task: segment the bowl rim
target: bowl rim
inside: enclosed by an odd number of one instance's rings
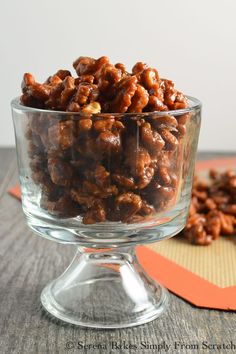
[[[91,114],[94,116],[113,116],[117,117],[122,116],[133,116],[135,115],[140,117],[141,116],[158,115],[156,116],[174,115],[172,116],[180,115],[191,112],[202,108],[202,104],[197,98],[187,95],[186,96],[190,105],[186,108],[174,110],[162,111],[145,112],[137,113],[133,112],[123,113],[101,113]],[[49,110],[36,108],[22,105],[20,102],[20,96],[13,98],[11,104],[12,109],[24,112],[38,113],[42,113],[54,115],[63,115],[67,116],[76,115],[80,116],[91,115],[87,113],[83,112],[71,112],[65,111]]]

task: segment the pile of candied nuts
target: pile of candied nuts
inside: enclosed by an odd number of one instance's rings
[[[127,223],[135,222],[149,218],[156,212],[161,211],[173,204],[176,197],[179,181],[179,158],[181,143],[186,131],[187,113],[175,117],[169,114],[161,116],[155,115],[155,111],[166,111],[186,108],[188,104],[187,98],[180,92],[176,90],[172,81],[160,78],[157,70],[149,67],[141,62],[135,63],[131,73],[127,72],[125,66],[120,63],[113,65],[106,56],[96,59],[81,56],[73,63],[77,76],[73,77],[69,70],[59,70],[43,83],[36,82],[32,74],[26,73],[23,77],[21,103],[26,106],[47,110],[64,111],[71,112],[71,114],[55,116],[48,111],[30,114],[26,136],[29,141],[29,150],[30,166],[34,182],[40,185],[42,190],[41,207],[53,214],[62,217],[82,216],[83,223],[88,224],[107,221],[121,221]]]
[[[191,243],[199,245],[208,245],[212,243],[212,241],[218,239],[220,235],[231,235],[235,234],[236,218],[236,171],[230,170],[221,173],[214,170],[210,170],[209,175],[210,181],[201,180],[197,177],[195,177],[193,186],[191,206],[190,207],[189,218],[186,226],[183,232],[184,235]]]

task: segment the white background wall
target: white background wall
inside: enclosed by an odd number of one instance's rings
[[[236,150],[236,115],[235,111],[236,95],[236,19],[236,0],[228,0],[96,0],[1,0],[0,23],[0,95],[1,113],[0,146],[14,145],[14,138],[9,105],[11,98],[20,94],[21,79],[24,72],[33,72],[38,80],[42,80],[60,68],[71,68],[73,60],[82,55],[94,56],[109,55],[113,62],[122,61],[130,68],[134,62],[142,60],[153,66],[157,67],[162,77],[173,79],[177,88],[188,94],[195,96],[203,102],[203,121],[199,148],[211,150]]]

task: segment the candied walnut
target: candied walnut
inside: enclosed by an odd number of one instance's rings
[[[128,177],[120,173],[114,173],[112,176],[112,180],[120,186],[128,190],[130,189],[134,189],[135,187],[135,182],[133,177]]]
[[[169,130],[165,128],[166,129],[160,129],[159,131],[162,138],[165,142],[165,148],[166,150],[175,151],[178,146],[178,140]]]
[[[109,185],[110,183],[110,174],[102,165],[98,165],[95,170],[95,176],[96,184],[101,187],[105,187]]]
[[[95,76],[97,71],[99,71],[102,67],[104,65],[109,63],[109,59],[105,56],[103,56],[96,60],[92,58],[88,57],[80,57],[73,63],[73,67],[74,67],[79,77],[81,75],[86,75],[88,74],[93,75]]]
[[[111,112],[122,113],[127,111],[139,113],[143,111],[159,111],[171,109],[180,109],[188,106],[187,98],[182,93],[176,90],[172,81],[159,78],[157,70],[149,67],[145,64],[141,62],[136,63],[132,70],[132,74],[127,73],[124,65],[120,63],[112,65],[107,57],[104,56],[97,59],[86,57],[79,57],[73,64],[79,77],[73,78],[69,70],[59,70],[42,84],[37,83],[32,75],[28,73],[24,76],[22,88],[23,93],[21,97],[21,102],[26,105],[33,107],[76,112],[83,110],[83,106],[95,101],[101,105],[101,112]],[[183,135],[185,130],[184,123],[180,123],[176,134]]]
[[[221,212],[219,212],[219,216],[221,224],[221,230],[222,234],[227,235],[232,235],[234,232],[235,218],[234,216],[225,214]]]
[[[229,188],[235,189],[236,187],[236,176],[232,177],[234,178],[230,178],[229,183]]]
[[[169,109],[175,110],[182,109],[188,107],[188,102],[186,97],[180,92],[175,89],[174,84],[171,80],[162,79],[162,84],[164,91],[164,104],[168,106]]]
[[[161,186],[161,187],[156,189],[155,192],[156,202],[155,200],[154,206],[155,204],[161,208],[165,207],[166,205],[170,205],[173,201],[173,199],[175,196],[175,189],[174,191],[173,187]]]
[[[163,129],[174,130],[177,128],[178,124],[177,119],[173,116],[169,115],[166,115],[162,116],[158,116],[153,120],[153,124],[155,128]]]
[[[131,104],[129,107],[128,112],[133,112],[138,113],[142,112],[148,103],[149,99],[149,95],[147,91],[141,85],[137,84],[137,88],[134,95],[131,100]]]
[[[174,135],[178,138],[180,139],[185,136],[186,132],[186,126],[181,124],[179,124],[176,129],[178,130],[175,132],[173,132],[173,136]]]
[[[42,170],[37,172],[32,172],[31,176],[32,180],[36,183],[35,184],[41,185],[40,184],[44,185],[45,184],[47,179],[51,177],[46,176],[48,175],[46,174]]]
[[[93,75],[85,74],[87,75],[82,75],[75,79],[75,85],[77,86],[81,83],[87,83],[92,84],[94,83],[94,79],[95,79]]]
[[[25,106],[37,108],[42,108],[42,105],[38,100],[31,96],[26,93],[23,93],[20,97],[20,102]]]
[[[104,95],[107,97],[112,98],[110,97],[114,96],[114,92],[113,85],[119,81],[121,81],[120,80],[122,76],[122,72],[117,68],[111,64],[106,64],[108,65],[104,65],[101,71],[98,82],[98,88],[102,93]]]
[[[82,82],[86,82],[90,84],[93,84],[94,80],[94,76],[92,75],[84,75],[80,76],[81,83]]]
[[[109,112],[113,112],[122,113],[126,112],[131,104],[132,100],[132,98],[134,95],[137,88],[137,81],[136,77],[128,76],[120,80],[115,86],[115,90],[116,96],[111,102],[106,105],[106,110]]]
[[[44,169],[47,163],[47,161],[45,157],[39,155],[35,155],[33,156],[32,156],[31,160],[29,165],[30,165],[31,170],[34,172],[38,172]]]
[[[199,206],[198,201],[196,197],[192,197],[192,198],[189,209],[189,217],[197,213],[197,211],[199,208]]]
[[[231,178],[235,178],[236,176],[236,172],[232,170],[227,170],[223,175],[223,179],[225,177],[230,179]]]
[[[160,84],[158,83],[160,82],[155,82],[157,83],[154,83],[152,87],[148,90],[150,96],[154,96],[158,98],[162,103],[164,99],[164,94]]]
[[[142,72],[146,69],[147,69],[147,64],[146,64],[142,62],[138,62],[133,66],[132,71],[132,73],[135,75]]]
[[[62,80],[59,76],[55,75],[51,76],[45,81],[45,84],[48,84],[52,86],[55,86],[61,83],[62,81]]]
[[[44,182],[42,186],[42,193],[41,198],[47,198],[48,201],[56,201],[64,195],[66,191],[65,188],[54,184],[49,177],[48,179],[44,180]]]
[[[235,215],[236,217],[236,204],[219,204],[218,209],[219,207],[219,210],[226,214]]]
[[[52,182],[58,185],[64,186],[68,186],[71,184],[73,176],[73,170],[72,166],[68,163],[60,159],[52,158],[51,157],[48,161],[48,169]]]
[[[137,180],[137,185],[139,189],[142,189],[146,187],[151,181],[154,175],[154,169],[151,167],[147,167],[143,169],[142,173],[139,174]]]
[[[26,87],[32,86],[36,83],[35,80],[34,76],[33,75],[29,73],[25,73],[23,77],[23,80],[21,86],[23,93],[25,90],[26,89],[28,88]]]
[[[192,215],[188,220],[187,225],[186,223],[186,228],[187,230],[191,228],[194,224],[200,223],[202,224],[206,222],[206,217],[201,214],[195,213],[197,214]]]
[[[70,195],[73,201],[77,203],[82,207],[84,207],[88,208],[92,207],[96,199],[94,196],[90,196],[87,194],[80,188],[72,188],[70,191]]]
[[[143,172],[144,168],[149,166],[151,162],[151,159],[149,154],[147,150],[137,145],[136,139],[131,139],[127,142],[128,144],[126,152],[125,150],[126,158],[125,163],[129,166],[131,173],[135,176],[139,176],[143,174]]]
[[[196,177],[194,179],[191,204],[189,218],[187,225],[188,226],[193,216],[200,213],[205,219],[203,226],[208,239],[204,241],[204,238],[201,238],[201,233],[198,233],[196,225],[193,233],[191,230],[191,239],[193,243],[204,245],[209,244],[209,237],[212,241],[216,239],[221,235],[231,235],[235,233],[235,229],[236,221],[235,217],[236,209],[236,204],[234,204],[234,188],[232,188],[230,183],[235,177],[235,171],[227,171],[223,173],[220,173],[214,170],[209,170],[210,183],[205,182]],[[185,237],[190,238],[187,226],[183,233]]]
[[[27,96],[30,97],[31,97],[41,102],[45,102],[48,98],[50,93],[50,87],[47,85],[37,83],[34,78],[30,73],[25,73],[27,74],[24,74],[22,85],[22,89],[25,99],[24,97],[25,100]]]
[[[89,84],[85,83],[82,83],[77,86],[77,90],[72,99],[72,102],[74,102],[82,106],[86,104],[90,102],[89,98],[92,90],[96,90],[96,85]]]
[[[218,238],[219,238],[221,230],[221,220],[218,212],[217,211],[213,211],[207,214],[206,227],[207,233],[212,236],[213,241],[214,240]]]
[[[202,190],[204,191],[194,189],[193,192],[193,196],[196,196],[199,200],[204,201],[206,201],[208,196],[206,191]],[[214,199],[213,200],[214,202]]]
[[[139,213],[144,216],[146,215],[150,215],[154,214],[155,210],[153,206],[149,204],[148,203],[147,201],[143,199],[142,201],[142,205],[140,210]]]
[[[92,58],[88,57],[79,57],[75,62],[74,60],[73,66],[75,69],[78,75],[78,76],[82,75],[94,73],[93,72],[96,60]]]
[[[156,174],[160,168],[163,167],[167,167],[169,170],[173,180],[174,176],[175,176],[174,171],[171,170],[175,167],[174,166],[172,167],[173,156],[173,152],[171,151],[167,151],[163,149],[159,152],[157,154],[152,160],[150,166],[154,167]]]
[[[105,131],[100,133],[97,139],[97,144],[101,151],[107,153],[107,154],[114,153],[119,153],[121,149],[121,141],[120,136],[119,134],[115,132],[113,133],[109,131]]]
[[[37,140],[41,141],[41,137],[47,129],[49,124],[49,119],[43,115],[32,115],[32,117],[29,117],[29,124],[30,130],[34,133],[36,134],[32,135],[32,139],[35,139],[37,135]]]
[[[131,193],[126,193],[122,194],[117,197],[116,198],[115,203],[121,219],[121,221],[126,222],[141,209],[142,205],[142,201],[141,197],[135,194],[130,192]]]
[[[122,75],[126,75],[127,74],[125,65],[121,63],[116,63],[115,66],[115,68],[119,69],[121,71]]]
[[[173,109],[173,108],[177,94],[177,92],[174,87],[174,83],[170,80],[163,79],[162,82],[163,87],[164,91],[164,104],[168,106],[169,109]]]
[[[217,205],[212,198],[203,199],[205,200],[205,207],[209,210],[213,210],[217,208]]]
[[[148,68],[146,69],[144,69],[141,74],[141,81],[144,86],[146,89],[150,89],[159,81],[159,77],[158,73],[156,69]]]
[[[105,199],[111,196],[116,195],[118,191],[116,186],[114,185],[107,185],[99,186],[94,183],[88,181],[84,181],[83,184],[83,189],[87,195],[92,195],[99,198],[104,199]]]
[[[177,91],[177,93],[174,104],[173,103],[173,108],[174,110],[183,109],[188,107],[188,103],[187,99],[183,94],[183,93]]]
[[[58,84],[52,86],[50,91],[50,95],[48,99],[45,103],[46,107],[51,109],[66,110],[68,104],[71,98],[75,91],[74,77],[68,76],[65,79]]]
[[[106,221],[106,208],[104,202],[100,201],[96,201],[92,207],[86,212],[83,218],[83,223],[86,224],[93,224],[97,222],[102,222]]]
[[[114,132],[120,133],[119,134],[124,130],[125,130],[125,126],[124,125],[121,121],[117,120],[116,119],[113,125],[112,130]]]
[[[105,221],[142,222],[149,219],[156,212],[162,211],[174,202],[178,190],[179,172],[178,158],[182,152],[182,138],[186,133],[186,124],[190,115],[185,113],[176,118],[170,115],[151,114],[146,112],[164,111],[185,107],[187,103],[186,97],[176,89],[171,81],[160,79],[157,71],[140,62],[136,63],[130,75],[126,70],[125,66],[120,63],[112,65],[107,57],[97,58],[79,57],[73,65],[79,77],[73,77],[68,70],[59,70],[42,84],[36,82],[32,74],[25,74],[22,87],[21,103],[37,108],[80,113],[64,115],[55,119],[51,113],[29,116],[28,129],[26,135],[29,142],[29,154],[32,179],[42,188],[42,206],[50,212],[62,217],[66,216],[80,215],[86,224]],[[198,180],[195,195],[196,201],[193,205],[192,212],[205,213],[219,209],[233,211],[236,200],[236,176],[229,173],[217,181],[214,189],[201,189]],[[221,229],[230,230],[228,218],[221,221]],[[226,195],[233,207],[227,209],[225,205]],[[205,240],[208,236],[206,228],[204,224]],[[213,228],[214,218],[209,216]],[[200,197],[207,192],[207,198]],[[124,117],[125,112],[131,113]]]
[[[181,115],[176,117],[176,118],[178,122],[178,124],[185,125],[188,121],[190,118],[190,114],[188,113],[184,114]]]
[[[45,84],[48,84],[52,86],[56,85],[62,82],[66,77],[70,77],[72,76],[69,70],[59,70],[53,75],[48,77],[48,78],[45,82]]]
[[[81,110],[81,108],[79,104],[75,102],[71,101],[73,102],[70,102],[67,108],[67,111],[72,112],[80,112]]]
[[[62,80],[64,80],[66,77],[71,76],[71,72],[68,70],[63,70],[61,69],[57,71],[55,75],[56,75]]]
[[[47,165],[47,161],[42,159],[37,156],[36,156],[31,160],[30,164],[31,172],[31,177],[34,182],[39,185],[41,184],[43,185],[47,184],[47,180],[50,180],[50,178],[47,173],[43,172],[46,170]]]
[[[106,118],[108,119],[104,118],[106,119],[100,119],[94,122],[94,129],[98,132],[104,132],[108,130],[111,130],[115,121],[115,119],[113,118]]]
[[[51,126],[48,130],[48,137],[51,145],[56,149],[60,148],[60,149],[64,150],[69,148],[73,145],[74,141],[74,122],[70,120],[66,120],[68,121],[62,121]]]
[[[225,205],[229,203],[230,201],[230,196],[226,194],[221,191],[215,192],[210,186],[209,193],[210,193],[211,197],[215,203],[219,206],[220,205]]]
[[[80,132],[85,132],[89,131],[92,127],[92,120],[89,118],[84,118],[86,119],[82,119],[77,122],[77,130],[80,134]]]
[[[209,173],[209,177],[214,180],[218,179],[219,177],[219,172],[213,169],[210,169]]]
[[[212,243],[212,236],[208,234],[207,233],[204,227],[206,220],[203,216],[199,214],[196,214],[190,218],[189,219],[187,224],[186,227],[185,235],[190,242],[194,244],[201,245],[208,245]]]
[[[173,202],[175,195],[175,190],[173,187],[169,186],[164,186],[160,185],[157,181],[153,180],[151,182],[145,190],[146,198],[157,210],[160,210],[171,204]]]
[[[147,148],[150,153],[155,155],[164,148],[165,142],[159,133],[151,128],[151,126],[149,123],[145,123],[140,129],[141,137],[143,145]]]
[[[159,98],[153,95],[150,95],[149,98],[148,105],[146,107],[146,111],[152,112],[157,111],[166,111],[168,108]]]
[[[171,185],[172,181],[172,179],[169,173],[169,171],[167,167],[163,166],[161,166],[158,171],[158,177],[159,179],[161,184],[167,186]]]
[[[44,159],[44,146],[43,148],[42,143],[40,137],[38,135],[34,135],[29,143],[28,148],[28,155],[30,159],[32,159],[36,156],[40,156],[41,159]]]
[[[61,107],[65,107],[66,109],[66,105],[67,105],[75,90],[74,80],[75,79],[70,76],[67,76],[63,81],[62,86],[63,84],[63,89],[61,93],[60,102]]]
[[[131,174],[135,179],[138,188],[141,189],[145,188],[151,181],[154,175],[154,168],[150,166],[152,160],[151,159],[150,155],[146,149],[140,146],[137,146],[137,142],[135,138],[130,138],[127,142],[127,146],[125,150],[125,156],[126,154],[125,163],[129,169]]]
[[[79,140],[79,142],[77,142],[76,150],[83,156],[92,160],[97,161],[101,160],[102,157],[104,153],[104,149],[102,150],[99,145],[99,141],[98,143],[90,134],[85,134],[85,137]]]

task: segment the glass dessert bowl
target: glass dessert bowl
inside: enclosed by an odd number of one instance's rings
[[[41,295],[42,306],[52,315],[66,322],[88,327],[103,328],[116,328],[136,326],[151,321],[160,315],[166,307],[168,299],[167,291],[147,275],[139,263],[135,251],[136,245],[159,241],[174,236],[185,227],[190,202],[193,174],[201,116],[201,103],[196,99],[188,96],[188,107],[183,109],[168,111],[146,113],[106,113],[66,112],[33,108],[21,105],[19,98],[13,100],[12,105],[22,197],[22,205],[29,227],[37,234],[54,241],[77,245],[77,252],[71,264],[61,276],[46,286]]]

